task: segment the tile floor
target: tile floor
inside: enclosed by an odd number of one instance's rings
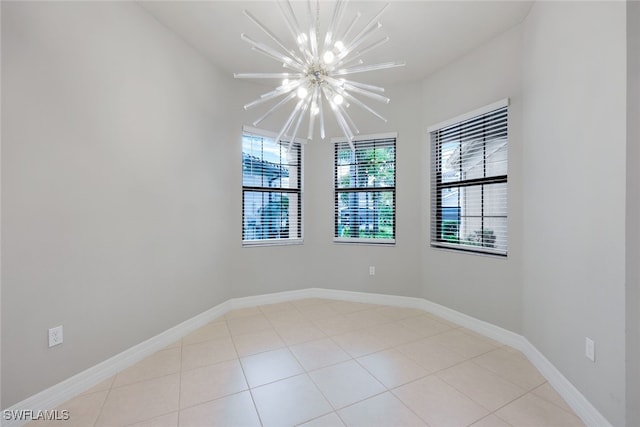
[[[139,427],[276,426],[429,426],[433,427],[582,426],[582,422],[523,355],[515,350],[420,310],[320,299],[307,299],[283,303],[235,310],[57,408],[69,410],[70,420],[63,422],[35,421],[28,427],[43,427],[51,424],[82,427],[133,426]]]

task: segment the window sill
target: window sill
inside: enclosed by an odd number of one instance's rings
[[[492,250],[489,248],[477,249],[473,246],[466,246],[453,244],[449,244],[440,242],[431,242],[431,248],[445,250],[451,252],[467,254],[472,255],[477,255],[486,256],[494,258],[501,258],[506,259],[509,252],[503,252],[496,250]]]
[[[391,246],[396,246],[396,239],[383,239],[361,238],[334,238],[333,242],[341,244],[359,244],[368,245]]]
[[[243,241],[242,244],[243,247],[253,247],[276,246],[301,245],[304,243],[303,239],[270,239],[266,240],[259,240]]]

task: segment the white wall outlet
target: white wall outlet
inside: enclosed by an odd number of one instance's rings
[[[49,329],[48,333],[48,337],[49,347],[52,347],[63,343],[63,327],[62,325]]]
[[[369,266],[369,275],[373,276],[374,274],[375,276],[375,266]]]
[[[585,356],[590,360],[595,363],[595,342],[587,336],[585,339]]]

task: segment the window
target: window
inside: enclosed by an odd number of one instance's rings
[[[457,119],[430,128],[432,151],[432,191],[431,246],[506,256],[508,247],[507,218],[507,196],[508,100],[503,100]]]
[[[243,220],[242,237],[244,245],[257,244],[293,243],[302,242],[302,148],[299,143],[293,143],[289,150],[289,143],[276,143],[274,138],[258,133],[259,131],[248,131],[243,131],[242,158],[243,190]]]
[[[335,144],[334,168],[335,196],[335,219],[334,242],[395,243],[395,186],[396,134],[368,137],[353,142],[353,148],[348,142],[340,141]]]

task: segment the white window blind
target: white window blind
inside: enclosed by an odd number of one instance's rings
[[[242,148],[243,200],[243,215],[242,238],[244,245],[290,243],[302,242],[302,146],[296,142],[289,147],[289,143],[276,143],[273,137],[262,135],[244,130]]]
[[[432,180],[431,191],[432,214],[431,223],[431,246],[506,256],[508,249],[508,213],[507,192],[508,170],[508,100],[487,107],[484,111],[471,116],[467,115],[460,121],[449,121],[444,125],[430,128],[432,152],[431,176]]]
[[[395,243],[396,195],[395,191],[396,151],[396,139],[395,134],[366,137],[353,142],[353,149],[347,141],[336,141],[334,158],[335,206],[334,214],[335,218],[334,241],[339,242],[366,243]]]

